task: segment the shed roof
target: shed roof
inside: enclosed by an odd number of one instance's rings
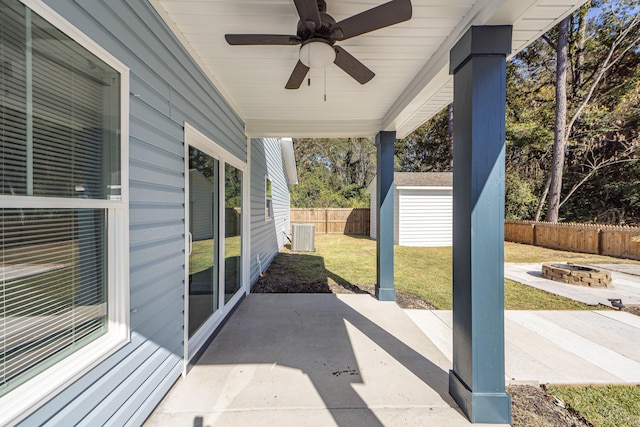
[[[441,187],[452,187],[453,183],[453,172],[394,172],[394,182],[396,186],[408,186]]]
[[[453,172],[394,172],[394,183],[396,187],[453,187]],[[366,189],[366,193],[371,193],[374,191],[376,184],[376,178],[375,176]]]

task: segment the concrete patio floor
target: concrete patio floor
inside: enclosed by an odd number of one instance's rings
[[[185,379],[180,379],[146,422],[146,426],[377,426],[471,426],[448,394],[448,372],[451,364],[437,347],[394,302],[379,302],[368,295],[305,294],[250,294],[240,305]]]
[[[368,295],[302,294],[250,294],[240,305],[186,377],[179,380],[146,422],[145,426],[367,426],[471,426],[448,395],[448,371],[451,366],[451,311],[402,310],[393,302],[380,302]],[[577,384],[592,383],[631,384],[640,383],[640,316],[611,310],[603,311],[505,311],[506,383],[534,383]]]

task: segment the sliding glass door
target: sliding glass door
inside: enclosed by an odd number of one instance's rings
[[[185,163],[186,177],[185,208],[186,212],[185,237],[186,250],[185,271],[185,361],[189,360],[203,345],[242,296],[244,288],[243,271],[245,267],[243,238],[244,204],[246,200],[244,176],[245,164],[189,125],[185,125]]]
[[[206,153],[193,147],[189,147],[189,229],[191,246],[188,266],[189,270],[188,283],[188,336],[191,337],[219,307],[218,264],[218,249],[219,211],[218,207],[219,193],[219,161]]]
[[[242,271],[241,254],[242,218],[241,200],[242,202],[242,171],[229,164],[225,164],[225,239],[224,243],[225,251],[225,302],[228,302],[241,288],[242,279],[241,275]]]

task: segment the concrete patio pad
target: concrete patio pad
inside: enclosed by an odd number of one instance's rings
[[[186,378],[180,379],[146,422],[145,426],[367,426],[471,426],[448,394],[448,374],[451,364],[438,348],[395,303],[378,301],[367,295],[303,294],[250,294],[240,305]]]
[[[625,312],[611,311],[505,311],[505,371],[507,383],[560,384],[640,384],[640,317]],[[408,314],[424,332],[450,360],[452,350],[451,311],[405,310]]]
[[[590,305],[596,305],[600,304],[610,307],[610,298],[620,298],[625,305],[640,305],[640,268],[636,265],[614,265],[610,264],[593,266],[611,270],[612,288],[592,288],[567,284],[543,278],[541,271],[542,263],[505,263],[504,274],[506,278],[552,293],[572,299]]]

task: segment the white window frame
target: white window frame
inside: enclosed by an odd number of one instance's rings
[[[265,175],[265,221],[274,221],[273,196],[273,182],[270,178],[269,175]],[[268,194],[268,186],[269,182],[271,185],[271,189],[272,193],[270,197]]]
[[[0,208],[44,208],[48,209],[65,208],[84,208],[107,209],[107,270],[108,274],[107,291],[107,333],[86,345],[0,398],[0,425],[9,425],[17,423],[92,369],[130,341],[130,330],[129,253],[129,86],[129,69],[121,62],[42,2],[34,0],[19,0],[29,8],[80,45],[109,65],[120,74],[120,156],[121,196],[119,200],[76,199],[52,197],[13,196],[0,196]]]

